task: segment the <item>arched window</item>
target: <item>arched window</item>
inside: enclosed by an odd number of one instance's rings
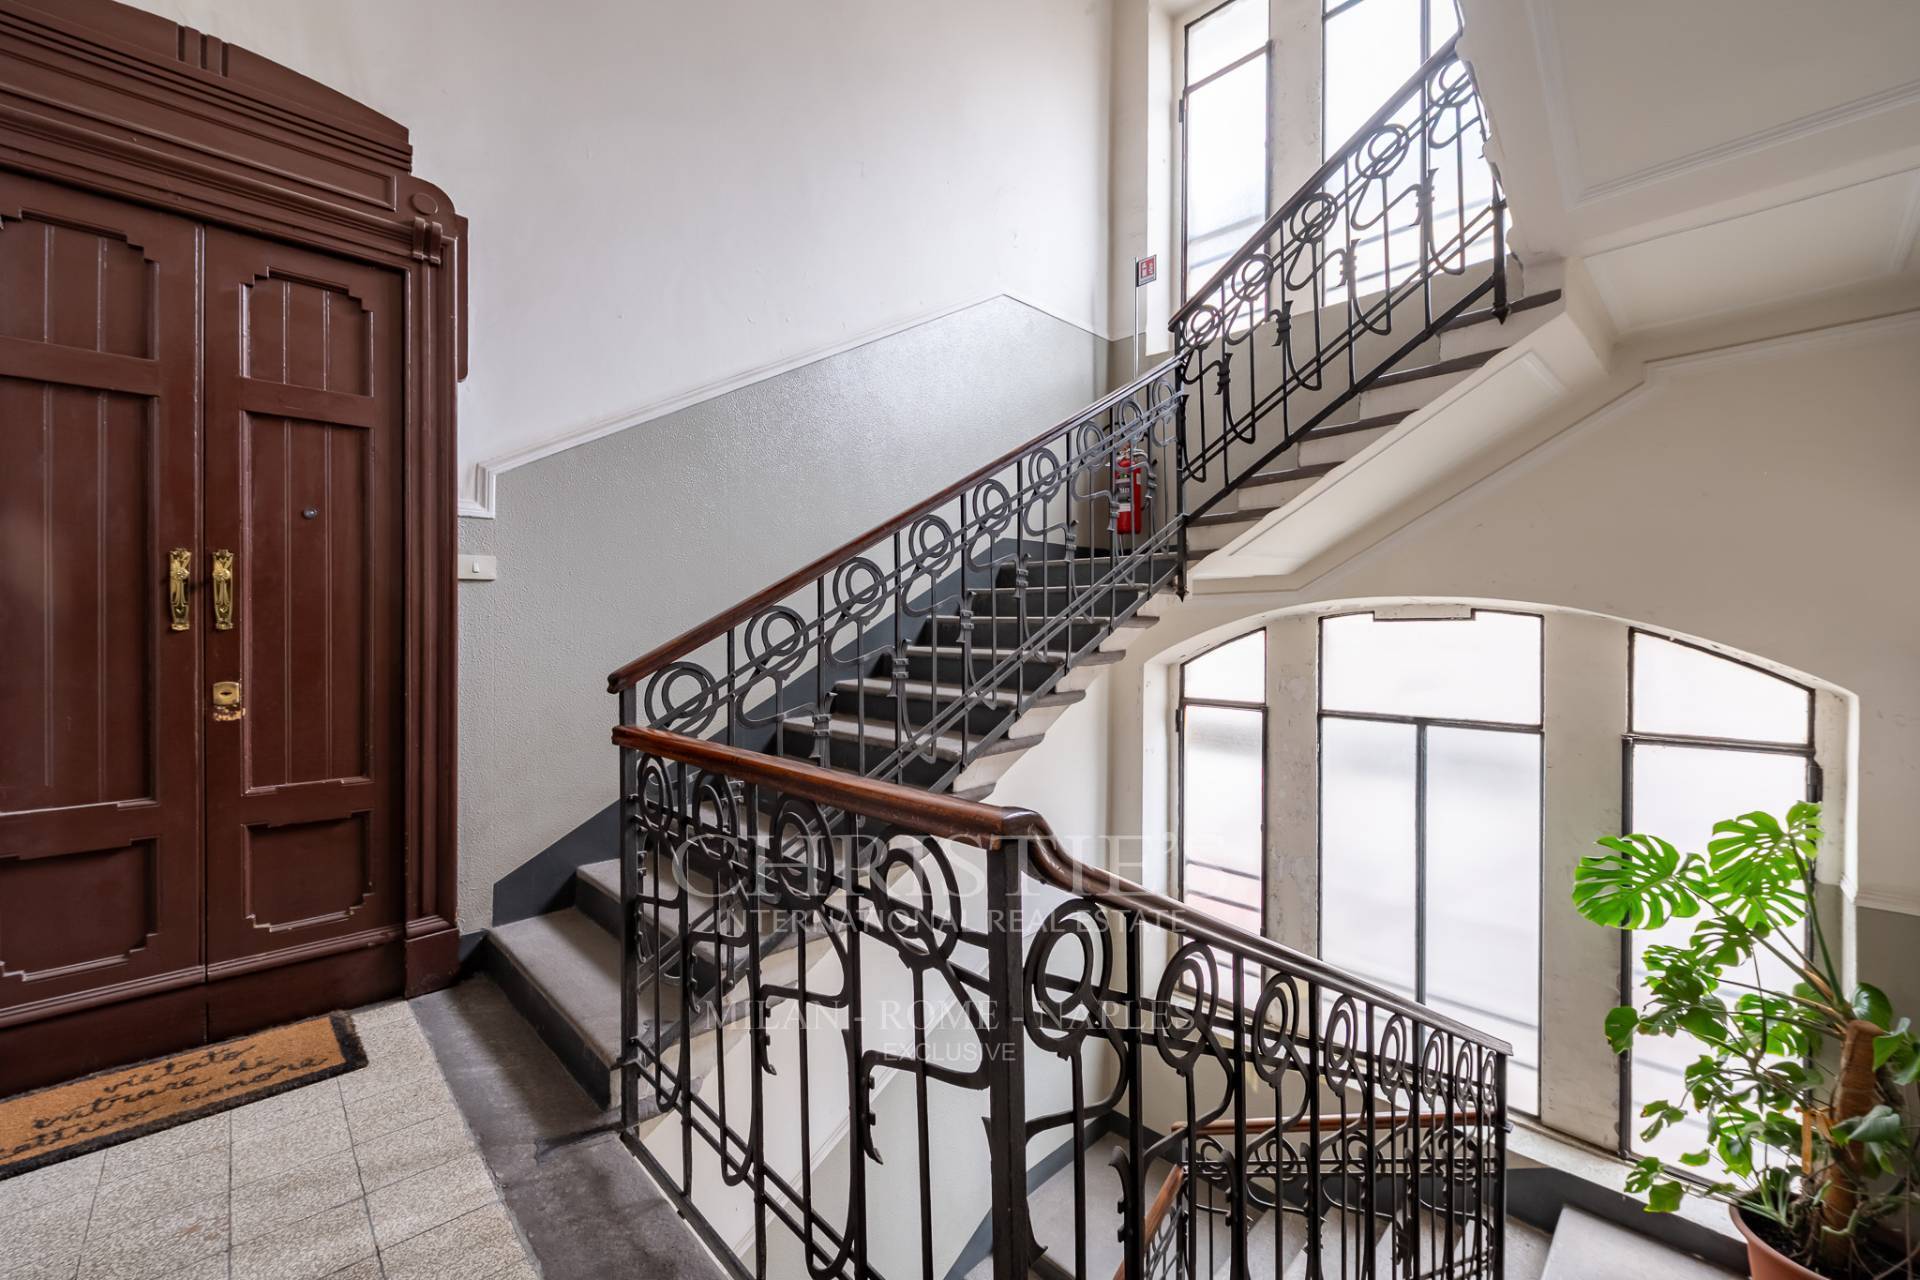
[[[1629,698],[1624,822],[1627,830],[1657,835],[1688,851],[1705,850],[1714,822],[1758,810],[1780,815],[1798,801],[1819,798],[1819,772],[1813,756],[1813,690],[1749,664],[1694,645],[1635,629],[1629,632]],[[1641,1111],[1649,1101],[1679,1097],[1685,1068],[1697,1056],[1684,1038],[1637,1038],[1622,1075],[1623,1149],[1673,1160],[1704,1145],[1704,1124],[1693,1119],[1643,1140]],[[1646,945],[1686,943],[1694,921],[1677,920],[1660,930],[1624,935],[1629,983],[1622,1003],[1638,1002],[1645,971],[1641,961]],[[1782,990],[1793,982],[1784,964],[1771,956],[1761,956],[1757,984]]]
[[[1264,789],[1267,715],[1265,693],[1266,641],[1263,629],[1219,645],[1181,666],[1178,728],[1180,754],[1178,890],[1184,899],[1210,915],[1255,933],[1264,933]]]
[[[1326,617],[1320,625],[1320,952],[1328,961],[1513,1042],[1509,1104],[1526,1113],[1538,1110],[1542,718],[1542,620],[1536,615],[1464,609],[1458,617],[1391,620],[1367,613]]]

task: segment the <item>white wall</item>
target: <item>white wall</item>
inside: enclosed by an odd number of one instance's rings
[[[353,96],[411,128],[418,172],[443,187],[472,223],[472,372],[461,390],[459,451],[464,486],[474,464],[635,417],[689,395],[983,297],[1007,292],[1087,329],[1104,332],[1106,316],[1108,4],[1103,0],[709,0],[566,0],[543,6],[490,0],[141,0],[142,7],[233,41]]]

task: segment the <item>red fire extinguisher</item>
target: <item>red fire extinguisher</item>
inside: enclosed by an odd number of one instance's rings
[[[1153,481],[1151,461],[1146,449],[1133,448],[1121,451],[1113,465],[1113,530],[1120,534],[1137,534],[1145,531]]]

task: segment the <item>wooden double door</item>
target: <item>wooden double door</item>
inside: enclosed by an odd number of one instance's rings
[[[403,757],[402,408],[406,354],[403,275],[0,171],[0,1047],[35,1044],[6,1030],[61,1025],[84,1037],[159,1019],[128,1044],[188,1043],[399,989],[405,902],[401,800]],[[0,1089],[128,1055],[58,1046],[59,1063],[0,1066]]]

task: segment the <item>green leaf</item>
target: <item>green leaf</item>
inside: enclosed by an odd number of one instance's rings
[[[1904,1132],[1901,1115],[1887,1104],[1879,1104],[1863,1116],[1848,1119],[1833,1125],[1831,1131],[1838,1141],[1845,1144],[1864,1144],[1894,1142],[1902,1139]]]
[[[1684,1189],[1678,1181],[1669,1180],[1652,1185],[1648,1191],[1647,1211],[1657,1213],[1671,1213],[1678,1210],[1683,1200]]]
[[[1671,918],[1689,918],[1699,913],[1701,902],[1693,883],[1698,873],[1698,858],[1684,857],[1672,844],[1651,835],[1600,838],[1598,845],[1612,852],[1584,857],[1576,868],[1572,902],[1583,917],[1604,926],[1627,929],[1657,928]]]
[[[1722,969],[1742,963],[1753,953],[1757,936],[1770,932],[1770,928],[1750,929],[1740,920],[1723,916],[1703,919],[1694,930],[1688,946],[1701,963]]]
[[[1681,1154],[1679,1159],[1682,1164],[1692,1167],[1704,1167],[1711,1161],[1711,1152],[1706,1150]]]
[[[1629,1049],[1635,1032],[1639,1024],[1639,1015],[1630,1005],[1613,1008],[1606,1016],[1604,1026],[1608,1042],[1616,1053],[1624,1053]]]
[[[1873,1023],[1882,1028],[1890,1027],[1893,1020],[1890,1001],[1880,989],[1870,984],[1862,983],[1855,991],[1852,1002],[1853,1011],[1856,1017]]]

